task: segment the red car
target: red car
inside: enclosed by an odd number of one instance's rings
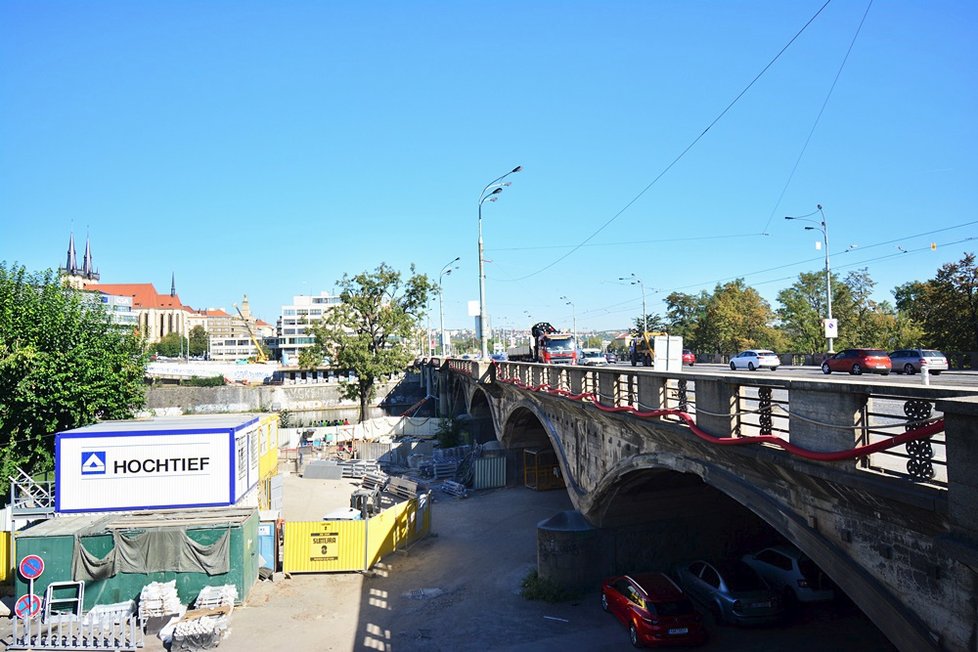
[[[651,573],[631,576],[617,576],[605,580],[602,585],[601,605],[604,610],[613,614],[628,628],[631,641],[635,647],[669,645],[698,645],[706,642],[706,631],[702,624],[702,618],[682,591],[669,577],[661,573]]]
[[[696,359],[694,353],[688,349],[684,349],[682,355],[682,365],[694,366]]]
[[[822,365],[822,372],[827,375],[834,371],[847,372],[853,375],[859,375],[863,373],[878,373],[886,376],[891,372],[892,366],[891,360],[887,352],[880,349],[845,349],[824,361]]]

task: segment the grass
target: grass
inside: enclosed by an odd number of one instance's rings
[[[545,578],[540,578],[536,570],[532,570],[522,581],[520,594],[524,599],[552,603],[568,602],[580,597],[579,592],[570,591]]]

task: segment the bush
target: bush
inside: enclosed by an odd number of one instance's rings
[[[520,595],[527,600],[543,601],[549,603],[555,603],[571,601],[580,597],[579,593],[565,589],[548,580],[540,578],[536,570],[532,570],[522,581]]]
[[[193,376],[189,379],[180,381],[181,386],[203,387],[222,386],[226,383],[222,375],[210,377],[203,377]]]

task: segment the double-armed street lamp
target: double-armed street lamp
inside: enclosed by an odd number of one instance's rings
[[[480,310],[478,320],[482,360],[488,359],[488,336],[486,328],[485,281],[483,249],[482,220],[482,205],[487,201],[492,202],[496,201],[503,188],[511,184],[507,182],[502,182],[507,176],[521,171],[523,166],[516,166],[515,168],[487,184],[480,195],[478,203],[478,257]]]
[[[830,336],[830,332],[835,332],[835,326],[832,316],[832,305],[830,259],[828,229],[826,219],[821,204],[817,204],[817,211],[803,216],[785,216],[785,220],[803,221],[810,222],[818,226],[805,226],[804,230],[816,230],[822,233],[823,237],[825,265],[826,297],[827,318],[824,325],[829,353],[834,353],[833,342],[834,338]],[[809,218],[817,212],[821,217],[820,222]]]
[[[576,307],[573,301],[572,301],[566,296],[561,296],[560,299],[566,301],[566,305],[572,306],[572,323],[574,339],[577,347],[582,348],[578,340],[576,324]]]
[[[458,266],[452,267],[455,263],[459,261],[461,257],[457,257],[444,266],[440,273],[438,282],[439,292],[440,324],[440,348],[439,355],[444,356],[446,352],[443,301],[442,280],[445,275],[450,275],[452,271],[457,270]]]
[[[642,308],[643,330],[643,338],[648,331],[648,325],[646,305],[646,295],[644,285],[641,279],[639,279],[633,272],[627,277],[619,277],[618,281],[623,281],[628,282],[632,285],[639,285],[642,292]]]

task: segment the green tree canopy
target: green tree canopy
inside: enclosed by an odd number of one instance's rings
[[[191,356],[202,356],[208,351],[209,345],[209,336],[203,326],[197,325],[192,328],[189,335],[189,352]]]
[[[321,322],[310,326],[316,340],[315,345],[300,353],[299,363],[302,368],[314,368],[327,355],[338,368],[350,369],[357,379],[344,385],[345,396],[360,401],[360,422],[366,418],[368,402],[374,397],[376,381],[380,378],[402,372],[413,358],[410,346],[414,329],[424,312],[429,295],[435,286],[426,275],[417,275],[412,264],[410,278],[403,282],[400,273],[383,263],[372,272],[364,272],[352,277],[345,275],[338,283],[341,303],[330,310]]]
[[[921,327],[923,332],[920,345],[950,351],[978,351],[978,269],[974,253],[966,253],[960,261],[945,264],[938,271],[934,279],[924,282],[911,282],[897,288],[894,292],[898,309]]]
[[[187,339],[182,337],[176,332],[171,332],[161,338],[154,346],[155,352],[160,355],[168,357],[178,357],[182,356],[187,346]]]
[[[143,343],[133,329],[112,325],[108,313],[92,295],[64,287],[55,272],[30,273],[24,268],[0,263],[0,429],[5,436],[1,444],[0,476],[4,481],[18,466],[31,474],[53,468],[54,433],[106,419],[128,418],[143,404],[146,356]]]
[[[780,332],[773,326],[774,314],[770,306],[755,289],[747,286],[741,278],[731,282],[717,286],[706,306],[705,316],[698,329],[698,342],[702,351],[732,354],[747,348],[771,348],[775,350],[783,349],[784,339]]]

